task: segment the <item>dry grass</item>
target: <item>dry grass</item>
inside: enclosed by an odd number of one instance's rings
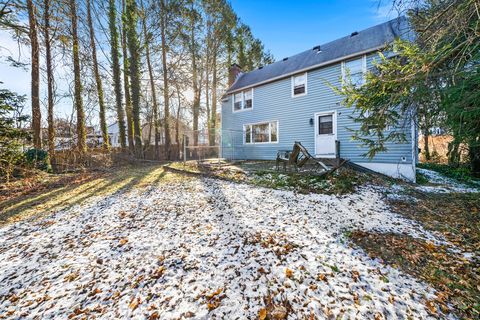
[[[320,176],[317,171],[294,172],[281,170],[279,171],[275,170],[275,161],[247,161],[236,164],[223,163],[223,164],[200,165],[194,161],[189,161],[185,163],[179,162],[170,164],[169,167],[187,173],[202,174],[210,177],[223,179],[235,182],[241,182],[251,184],[257,186],[283,190],[289,190],[306,194],[310,193],[331,194],[335,194],[340,195],[355,192],[357,187],[369,181],[376,184],[384,183],[378,177],[358,172],[345,167],[340,168],[331,174]]]
[[[13,185],[4,188],[13,189],[17,192],[10,192],[0,200],[0,225],[11,223],[31,217],[39,218],[67,207],[87,201],[92,197],[111,194],[116,192],[158,184],[188,178],[169,173],[165,173],[161,165],[137,165],[113,168],[107,171],[97,172],[93,171],[82,173],[58,175],[43,175],[39,182],[30,182],[35,186],[25,187],[29,184],[24,181],[18,181]]]
[[[417,193],[417,202],[402,200],[390,201],[392,208],[396,212],[420,223],[428,230],[432,230],[441,234],[450,242],[456,245],[460,250],[469,254],[471,258],[467,259],[461,254],[456,253],[443,246],[437,246],[432,243],[405,235],[393,234],[379,234],[356,231],[351,234],[351,240],[366,251],[373,257],[379,258],[388,263],[417,278],[424,280],[439,291],[439,298],[435,301],[426,301],[428,307],[432,314],[437,316],[440,309],[446,310],[447,302],[452,305],[459,318],[466,319],[480,319],[480,258],[478,254],[480,250],[480,197],[476,193],[467,194],[421,194]]]

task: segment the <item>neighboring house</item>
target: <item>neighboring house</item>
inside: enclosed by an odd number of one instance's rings
[[[277,150],[291,149],[295,141],[299,141],[315,156],[321,158],[331,158],[336,156],[336,141],[339,141],[339,156],[381,173],[410,180],[415,180],[415,165],[417,154],[416,138],[417,134],[413,121],[402,127],[406,134],[406,143],[388,143],[388,151],[377,155],[372,160],[363,156],[368,149],[358,141],[353,141],[351,130],[360,126],[351,119],[355,116],[354,109],[341,106],[342,98],[333,91],[330,85],[341,87],[343,81],[353,81],[361,85],[364,81],[366,72],[373,67],[372,62],[378,58],[378,51],[396,38],[411,36],[406,19],[400,18],[354,33],[349,36],[333,41],[247,73],[241,73],[240,67],[236,65],[231,66],[229,77],[230,86],[222,100],[222,157],[232,159],[275,159]]]
[[[76,147],[77,143],[76,124],[70,122],[63,119],[55,120],[55,136],[54,138],[55,150],[59,151],[71,149]],[[88,148],[95,148],[100,146],[102,139],[101,134],[97,133],[93,126],[86,126],[86,141]],[[48,128],[42,128],[42,138],[44,142],[46,149],[48,138]]]
[[[116,122],[110,125],[109,125],[107,129],[111,146],[115,148],[117,147],[121,147],[119,129],[118,122]],[[151,146],[155,144],[155,131],[154,127],[149,124],[151,123],[144,123],[142,126],[142,141],[145,145],[149,141]],[[187,124],[180,120],[179,125],[179,141],[181,145],[183,142],[183,136],[186,135],[188,140],[193,142],[193,133],[191,129]],[[176,119],[173,117],[171,117],[169,122],[171,143],[172,145],[176,144]],[[165,142],[165,133],[162,125],[159,132],[159,144],[164,146]]]
[[[151,127],[150,123],[146,123],[142,125],[142,138],[145,144],[150,140],[150,145],[155,145],[155,129],[152,123]],[[179,120],[178,137],[180,146],[183,142],[184,136],[185,135],[189,141],[193,141],[193,132],[191,128],[187,124],[181,120]],[[172,145],[176,145],[176,123],[177,121],[175,117],[171,116],[170,115],[169,124],[170,140]],[[165,142],[165,131],[162,123],[159,129],[159,144],[164,146]],[[150,139],[148,138],[150,134]]]
[[[118,122],[115,122],[107,127],[107,131],[108,133],[110,146],[113,148],[120,148],[121,146],[120,138],[119,127]]]

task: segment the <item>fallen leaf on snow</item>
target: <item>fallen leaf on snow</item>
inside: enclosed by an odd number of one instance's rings
[[[379,320],[383,319],[383,318],[382,314],[381,314],[377,312],[376,314],[375,312],[374,319],[375,320]]]
[[[210,293],[205,295],[205,296],[207,299],[211,299],[215,296],[219,295],[221,292],[222,294],[223,288],[219,288],[215,291]]]
[[[353,281],[356,282],[358,282],[359,278],[360,280],[360,275],[358,271],[354,270],[351,271]]]
[[[286,268],[285,273],[285,274],[287,278],[291,278],[293,275],[293,270],[289,269],[290,268]]]
[[[432,314],[436,314],[437,312],[437,308],[434,302],[430,300],[427,300],[426,303],[425,303],[428,309]]]
[[[320,273],[319,275],[318,273],[317,279],[323,281],[328,282],[326,275],[322,273]]]
[[[275,307],[271,312],[270,314],[272,319],[279,320],[286,319],[287,317],[287,309],[283,306],[275,306]]]
[[[165,271],[165,267],[163,266],[161,266],[153,272],[152,277],[153,278],[157,279],[161,277],[164,273]]]
[[[259,314],[258,315],[260,320],[265,320],[267,316],[267,310],[265,308],[261,308],[259,311]]]
[[[132,311],[136,309],[140,303],[141,303],[140,298],[133,298],[130,303],[129,306],[129,307]]]

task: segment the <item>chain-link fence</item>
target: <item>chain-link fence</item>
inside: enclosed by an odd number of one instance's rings
[[[202,161],[220,160],[222,159],[229,160],[236,160],[243,159],[244,152],[243,149],[243,131],[227,130],[205,130],[193,130],[184,132],[183,139],[182,161],[189,161],[193,160]]]

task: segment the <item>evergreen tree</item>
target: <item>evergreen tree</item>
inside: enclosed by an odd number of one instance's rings
[[[468,148],[471,167],[474,174],[480,175],[480,108],[478,108],[478,74],[480,62],[480,27],[478,13],[478,1],[472,0],[458,1],[454,0],[442,1],[412,1],[408,3],[408,14],[412,29],[415,33],[415,41],[398,40],[386,50],[395,53],[391,58],[382,57],[380,62],[376,65],[375,72],[368,73],[366,84],[360,87],[350,84],[336,90],[345,97],[345,105],[357,108],[359,116],[357,120],[361,125],[354,136],[369,147],[368,156],[374,156],[377,152],[387,151],[386,142],[403,140],[407,129],[402,122],[406,115],[414,122],[417,118],[430,120],[431,115],[443,114],[444,124],[454,138],[449,147],[449,160],[453,164],[460,162],[460,145],[465,144]]]
[[[27,131],[22,130],[18,123],[28,120],[26,116],[15,117],[14,114],[21,110],[26,98],[17,94],[5,89],[0,89],[0,180],[8,182],[10,179],[16,164],[23,158],[23,152],[21,148],[22,144],[22,140],[28,137]]]

